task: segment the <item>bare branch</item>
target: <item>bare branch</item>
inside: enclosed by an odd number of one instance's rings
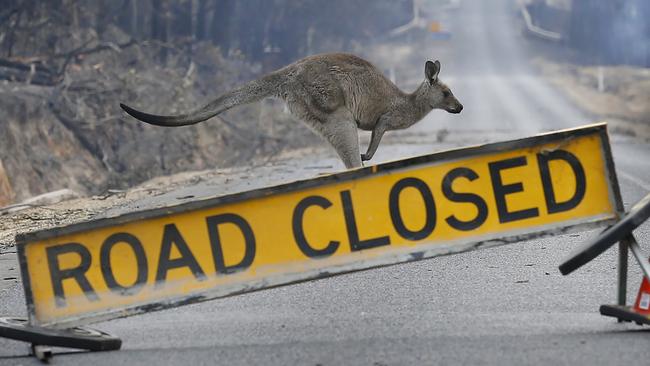
[[[88,49],[78,49],[68,54],[58,74],[60,76],[64,75],[68,65],[71,60],[82,55],[86,55],[107,50],[113,50],[120,53],[122,49],[132,46],[138,43],[132,38],[131,40],[125,43],[121,44],[116,44],[112,42],[105,42],[95,47]]]

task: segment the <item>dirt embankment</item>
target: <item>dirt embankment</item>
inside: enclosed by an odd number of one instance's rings
[[[159,195],[184,185],[194,183],[198,179],[203,179],[218,174],[223,174],[224,171],[202,171],[190,173],[180,173],[170,176],[156,178],[127,190],[110,190],[103,193],[89,197],[84,197],[46,205],[26,208],[17,212],[0,212],[0,250],[0,254],[10,250],[14,247],[16,234],[70,224],[91,219],[107,209],[139,199],[146,197]]]

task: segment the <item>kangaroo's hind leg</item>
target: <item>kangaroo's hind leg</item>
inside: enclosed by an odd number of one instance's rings
[[[347,168],[354,168],[362,166],[359,147],[357,127],[350,113],[341,109],[333,113],[325,113],[309,106],[300,99],[296,98],[289,98],[286,102],[293,116],[307,125],[314,131],[326,139],[335,150]]]
[[[350,120],[342,120],[330,119],[327,123],[322,126],[321,132],[323,135],[334,148],[345,165],[347,169],[361,167],[362,165],[359,147],[358,133],[356,124]]]

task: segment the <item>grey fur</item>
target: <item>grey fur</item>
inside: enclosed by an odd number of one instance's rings
[[[443,109],[451,113],[460,113],[463,107],[453,95],[447,86],[439,81],[440,61],[427,61],[425,65],[425,79],[413,93],[404,93],[381,73],[377,68],[367,61],[351,54],[333,53],[307,57],[224,94],[205,106],[193,112],[177,116],[160,116],[143,113],[125,105],[119,104],[128,113],[141,121],[160,126],[182,126],[198,123],[238,105],[255,102],[267,97],[280,98],[286,103],[292,115],[304,122],[328,141],[335,149],[347,168],[361,167],[363,160],[370,160],[374,154],[384,133],[389,130],[404,129],[419,121],[433,109]],[[371,141],[366,153],[360,156],[357,129],[372,131]]]

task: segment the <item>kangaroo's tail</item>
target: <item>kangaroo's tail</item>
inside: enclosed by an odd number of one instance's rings
[[[224,94],[201,108],[186,114],[171,116],[164,116],[145,113],[134,109],[124,104],[120,103],[120,107],[130,115],[139,120],[147,123],[160,126],[173,127],[195,124],[206,120],[233,107],[258,101],[266,97],[275,95],[282,77],[277,73],[273,73],[247,83],[242,86]]]

